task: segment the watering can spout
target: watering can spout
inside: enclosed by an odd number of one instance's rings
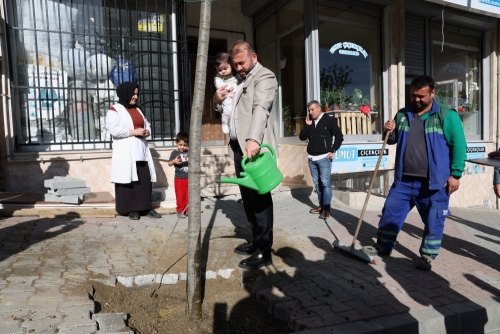
[[[241,178],[221,178],[220,181],[222,183],[230,183],[235,184],[249,188],[258,191],[259,189],[254,181],[244,172],[240,174],[245,177]]]

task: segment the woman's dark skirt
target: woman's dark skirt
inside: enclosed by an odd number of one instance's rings
[[[137,161],[136,164],[137,167],[138,181],[127,184],[123,184],[115,183],[115,193],[116,211],[120,214],[125,215],[131,212],[135,212],[148,211],[152,209],[151,199],[152,187],[151,177],[149,167],[147,161]]]

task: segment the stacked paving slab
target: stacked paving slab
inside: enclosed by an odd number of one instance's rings
[[[60,177],[62,176],[56,176],[52,179],[44,180],[44,185],[47,189],[48,193],[44,194],[44,201],[49,202],[59,202],[69,204],[78,204],[82,203],[84,199],[84,195],[91,192],[90,187],[86,187],[86,182],[85,180],[72,177],[68,176]]]

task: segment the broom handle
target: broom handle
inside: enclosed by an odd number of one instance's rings
[[[382,147],[380,151],[377,163],[371,180],[366,198],[364,204],[359,220],[357,226],[353,239],[352,243],[350,247],[353,248],[355,244],[363,219],[367,206],[372,189],[375,181],[376,177],[381,161],[384,151],[386,145],[389,137],[390,133],[389,131],[386,131],[386,133]]]

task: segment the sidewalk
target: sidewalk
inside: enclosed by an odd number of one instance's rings
[[[418,258],[418,248],[421,242],[422,224],[417,212],[411,212],[398,239],[399,245],[390,258],[376,257],[376,265],[367,264],[332,248],[331,244],[336,238],[349,245],[361,211],[359,207],[349,207],[338,201],[332,206],[331,217],[326,222],[307,212],[316,202],[315,196],[303,190],[274,193],[275,215],[273,266],[254,271],[240,271],[236,265],[243,257],[233,252],[233,248],[252,235],[245,219],[242,205],[235,195],[217,199],[205,198],[202,202],[202,258],[207,276],[223,279],[229,268],[240,272],[242,282],[268,310],[278,318],[287,320],[293,330],[311,333],[461,333],[491,333],[500,331],[500,262],[496,256],[500,251],[500,211],[485,209],[454,209],[446,224],[442,250],[430,273],[415,269],[413,261]],[[71,218],[39,219],[35,217],[13,217],[0,220],[0,333],[77,333],[96,333],[98,329],[93,304],[85,285],[90,280],[96,280],[113,286],[118,278],[123,284],[138,285],[150,283],[162,274],[157,267],[169,271],[161,277],[165,283],[174,283],[182,277],[186,267],[184,254],[187,246],[187,220],[178,220],[175,215],[167,215],[157,220],[142,217],[140,221],[131,221],[126,217],[104,218]],[[365,216],[356,247],[373,244],[381,207],[371,205]],[[384,202],[372,196],[371,202]]]

